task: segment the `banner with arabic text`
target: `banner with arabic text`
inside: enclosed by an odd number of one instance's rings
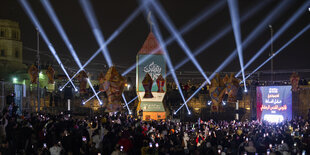
[[[136,69],[137,69],[136,75],[137,85],[137,90],[140,91],[145,91],[143,87],[142,82],[147,72],[150,75],[153,81],[152,92],[157,91],[158,91],[158,88],[156,82],[157,78],[161,75],[165,78],[166,74],[166,64],[163,55],[146,55],[142,54],[137,56],[137,65]],[[163,90],[166,91],[166,86],[164,86]],[[147,59],[147,61],[143,61],[143,60]],[[139,61],[141,61],[140,63],[139,65]]]
[[[291,120],[292,118],[292,97],[291,86],[259,86],[261,87],[257,87],[257,118],[263,120],[271,122],[281,122],[284,120]]]

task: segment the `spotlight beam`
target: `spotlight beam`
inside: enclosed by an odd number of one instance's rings
[[[122,97],[125,103],[125,107],[126,106],[129,113],[131,113],[130,109],[129,108],[128,104],[124,95],[123,93],[122,96]]]
[[[178,108],[174,113],[176,114],[185,104],[186,106],[189,101],[201,90],[201,89],[209,82],[205,81],[204,82],[194,93],[195,94],[193,94]],[[211,75],[210,78],[211,79],[212,79]]]
[[[96,98],[97,98],[98,101],[101,106],[102,104],[102,103],[95,90],[92,85],[92,84],[89,79],[88,77],[87,80],[87,81],[90,87],[94,93]]]
[[[240,27],[240,22],[238,9],[238,5],[236,1],[237,0],[228,0],[228,4],[230,13],[231,20],[234,34],[235,40],[236,45],[239,59],[240,65],[241,68],[244,85],[244,89],[245,91],[247,90],[246,85],[244,72],[243,65],[244,67],[243,60],[243,56],[241,36]]]
[[[280,15],[283,10],[284,12],[284,9],[283,8],[287,6],[287,1],[284,1],[274,9],[273,10],[261,23],[263,24],[268,23],[273,19]],[[235,49],[220,65],[211,75],[211,76],[208,78],[213,79],[215,75],[227,66],[237,55],[237,50]],[[241,45],[245,48],[248,46],[250,42],[254,40],[263,29],[264,28],[260,23],[248,36]],[[205,81],[188,99],[187,101],[191,101],[189,100],[198,93],[207,83],[207,81]],[[178,110],[174,112],[176,113],[187,103],[183,103]]]
[[[276,52],[272,55],[260,65],[252,72],[246,77],[246,79],[250,77],[252,75],[257,71],[268,62],[274,57],[278,54],[284,49],[292,43],[299,37],[308,30],[310,29],[310,24],[309,24],[304,28],[297,34],[284,45]]]
[[[110,68],[113,65],[112,60],[110,56],[109,52],[106,46],[105,46],[106,44],[104,38],[100,29],[100,27],[96,19],[96,16],[93,10],[91,3],[87,0],[80,0],[80,4],[88,20],[88,21],[92,28],[93,32],[94,35],[96,39],[99,46],[103,46],[103,53],[106,60]],[[132,18],[126,21],[125,20],[125,24],[127,24],[126,22],[130,21],[131,20],[135,18],[131,16],[130,17]],[[124,97],[125,102],[127,102],[125,99]],[[118,31],[115,32],[118,33]]]
[[[307,1],[300,7],[298,9],[285,23],[284,26],[282,26],[278,32],[273,36],[273,40],[274,40],[278,39],[281,34],[285,31],[286,31],[288,27],[292,25],[298,18],[301,14],[303,14],[305,9],[310,5],[310,1]],[[271,41],[268,41],[256,54],[252,57],[244,67],[244,69],[245,69],[251,65],[270,45],[271,43]],[[240,70],[236,75],[236,77],[240,75]]]
[[[167,16],[167,14],[164,10],[160,5],[160,4],[154,1],[151,1],[153,6],[155,9],[157,14],[159,15],[162,22],[170,32],[172,34],[173,34],[176,39],[178,43],[185,52],[186,54],[191,60],[195,66],[210,85],[211,82],[196,59],[193,55],[189,48],[183,39],[181,35],[177,32],[175,27]]]
[[[164,54],[163,55],[167,63],[169,69],[172,73],[172,76],[176,84],[179,89],[178,89],[183,101],[185,102],[185,98],[184,96],[178,80],[173,67],[169,54],[167,51],[166,46],[164,44],[161,33],[160,32],[156,19],[151,15],[150,18],[154,25],[154,29],[153,29],[157,39],[158,39],[160,45],[163,50]],[[149,9],[146,5],[144,11],[146,15]],[[187,110],[190,115],[190,111],[187,105],[186,106]]]
[[[139,97],[137,95],[136,97],[129,101],[127,105],[128,105],[134,101]],[[125,107],[124,105],[123,107]]]
[[[181,34],[189,31],[198,24],[202,22],[204,20],[206,20],[214,14],[220,11],[224,8],[225,4],[225,0],[220,0],[222,1],[218,1],[214,2],[217,4],[214,4],[208,7],[206,7],[203,11],[198,14],[200,15],[194,18],[188,22],[187,23],[184,27],[182,27],[180,32]],[[150,0],[146,0],[148,1]]]
[[[79,67],[80,68],[82,68],[82,65],[77,55],[75,50],[72,45],[65,31],[60,23],[60,22],[54,10],[53,9],[52,5],[50,4],[49,0],[41,0],[41,2],[53,23],[66,45],[69,50],[75,61]],[[99,103],[102,104],[99,98],[94,90],[94,89],[90,80],[87,80],[88,83],[92,89],[94,94],[96,95],[96,99],[97,98]],[[76,90],[77,92],[77,89]]]
[[[208,48],[231,31],[232,29],[231,25],[227,25],[226,27],[219,32],[214,35],[210,37],[210,39],[206,41],[201,45],[197,48],[193,54],[196,56],[203,52],[204,50]],[[267,3],[263,3],[259,2],[259,4],[258,4],[253,7],[252,7],[246,11],[245,16],[244,14],[241,18],[241,22],[243,22],[250,18],[251,17],[258,11],[262,9]],[[191,60],[187,57],[184,59],[175,66],[175,70],[179,69],[181,67],[185,64]],[[166,76],[168,76],[172,73],[168,72]],[[269,0],[268,2],[270,2]]]
[[[192,20],[188,22],[181,28],[180,32],[181,34],[186,33],[191,30],[194,26],[198,25],[199,23],[203,21],[203,19],[207,18],[211,16],[216,13],[222,9],[225,3],[225,1],[220,1],[220,3],[216,3],[215,5],[211,7],[207,7],[205,10]],[[170,36],[164,43],[162,46],[167,46],[172,43],[175,39],[175,37],[174,36]],[[136,64],[134,64],[122,73],[122,76],[126,75],[136,67]],[[139,63],[143,63],[144,62],[150,58],[150,56],[147,56],[140,60]],[[151,53],[154,53],[161,49],[159,48],[152,50]],[[149,2],[148,0],[146,1]],[[145,4],[145,1],[144,2]]]
[[[92,99],[102,91],[98,91],[97,93],[82,103],[84,105],[85,104]]]
[[[83,70],[95,57],[102,51],[104,47],[111,43],[128,25],[132,20],[136,17],[143,7],[143,5],[142,5],[132,13],[113,33],[107,40],[104,45],[100,46],[100,48],[96,50],[96,51],[87,61],[82,67],[81,69],[76,72],[70,80],[71,80],[76,76],[77,76],[79,72]],[[65,87],[69,82],[69,81],[63,86],[61,87]]]
[[[148,2],[143,3],[145,4],[143,5],[140,5],[137,9],[136,8],[134,12],[129,15],[126,19],[119,27],[108,39],[106,42],[106,46],[107,45],[113,40],[125,29],[127,25],[130,25],[128,24],[134,20],[132,19],[135,19],[143,9],[144,5],[147,5],[148,5]]]
[[[78,66],[81,68],[82,66],[78,57],[70,42],[68,37],[67,37],[66,33],[63,28],[54,10],[53,9],[52,5],[50,4],[49,0],[41,0],[41,3],[44,7],[48,15],[54,24],[54,25],[57,29],[59,33],[66,45],[74,59]]]
[[[88,22],[90,25],[92,29],[94,35],[99,46],[99,47],[103,46],[103,48],[102,52],[109,67],[110,67],[113,65],[112,60],[110,56],[109,52],[106,46],[104,46],[105,44],[104,36],[103,36],[98,23],[96,19],[96,16],[93,10],[92,6],[88,0],[79,0],[80,4],[84,13],[87,18]]]
[[[31,20],[33,24],[38,30],[39,31],[41,36],[45,42],[51,52],[55,58],[57,62],[60,66],[72,85],[75,90],[77,90],[75,86],[71,80],[70,81],[70,77],[67,72],[59,57],[56,52],[56,51],[53,46],[46,34],[44,30],[38,20],[33,11],[31,7],[26,0],[19,0],[19,2],[26,13]]]
[[[94,55],[93,54],[89,60],[88,58],[88,61],[81,67],[83,68],[81,68],[72,76],[70,80],[71,80],[77,76],[80,72],[84,70],[84,69],[91,61],[92,60],[100,53],[103,48],[103,46],[101,47],[96,51]],[[63,85],[62,88],[63,88],[71,81],[69,81]]]
[[[242,45],[245,49],[265,28],[264,24],[265,25],[269,23],[274,19],[278,17],[285,9],[288,5],[288,1],[284,1],[274,9],[273,10],[272,12],[268,14],[266,18],[259,24],[258,25],[245,39],[242,43]],[[210,77],[211,80],[215,75],[217,73],[221,71],[226,65],[232,61],[237,54],[237,50],[235,49],[213,73]]]

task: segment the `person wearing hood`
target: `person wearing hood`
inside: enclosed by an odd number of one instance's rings
[[[249,145],[244,147],[244,148],[247,153],[251,154],[255,154],[256,150],[255,146],[254,148],[254,144],[251,140],[248,144]]]
[[[99,133],[99,132],[98,128],[97,130],[95,130],[92,136],[92,141],[95,145],[95,147],[98,151],[99,150],[101,141],[102,141],[101,137]]]
[[[189,138],[187,133],[185,132],[183,137],[183,141],[182,145],[184,148],[185,153],[189,153],[188,150],[188,144]],[[183,144],[184,144],[184,145],[183,146]]]

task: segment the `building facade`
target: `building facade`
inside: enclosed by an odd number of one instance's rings
[[[23,59],[22,51],[23,45],[22,45],[20,28],[18,23],[14,21],[4,19],[0,19],[0,68],[1,70],[0,75],[0,79],[4,79],[9,78],[7,74],[12,74],[18,72],[16,71],[24,70],[26,69],[26,65],[24,65],[22,61]]]

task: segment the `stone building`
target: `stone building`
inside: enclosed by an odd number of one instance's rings
[[[0,75],[0,79],[5,80],[9,79],[11,75],[21,71],[24,72],[27,70],[27,66],[23,64],[22,59],[23,61],[23,55],[22,51],[23,45],[22,45],[20,28],[18,23],[14,21],[4,19],[0,19],[0,71],[1,69]]]

